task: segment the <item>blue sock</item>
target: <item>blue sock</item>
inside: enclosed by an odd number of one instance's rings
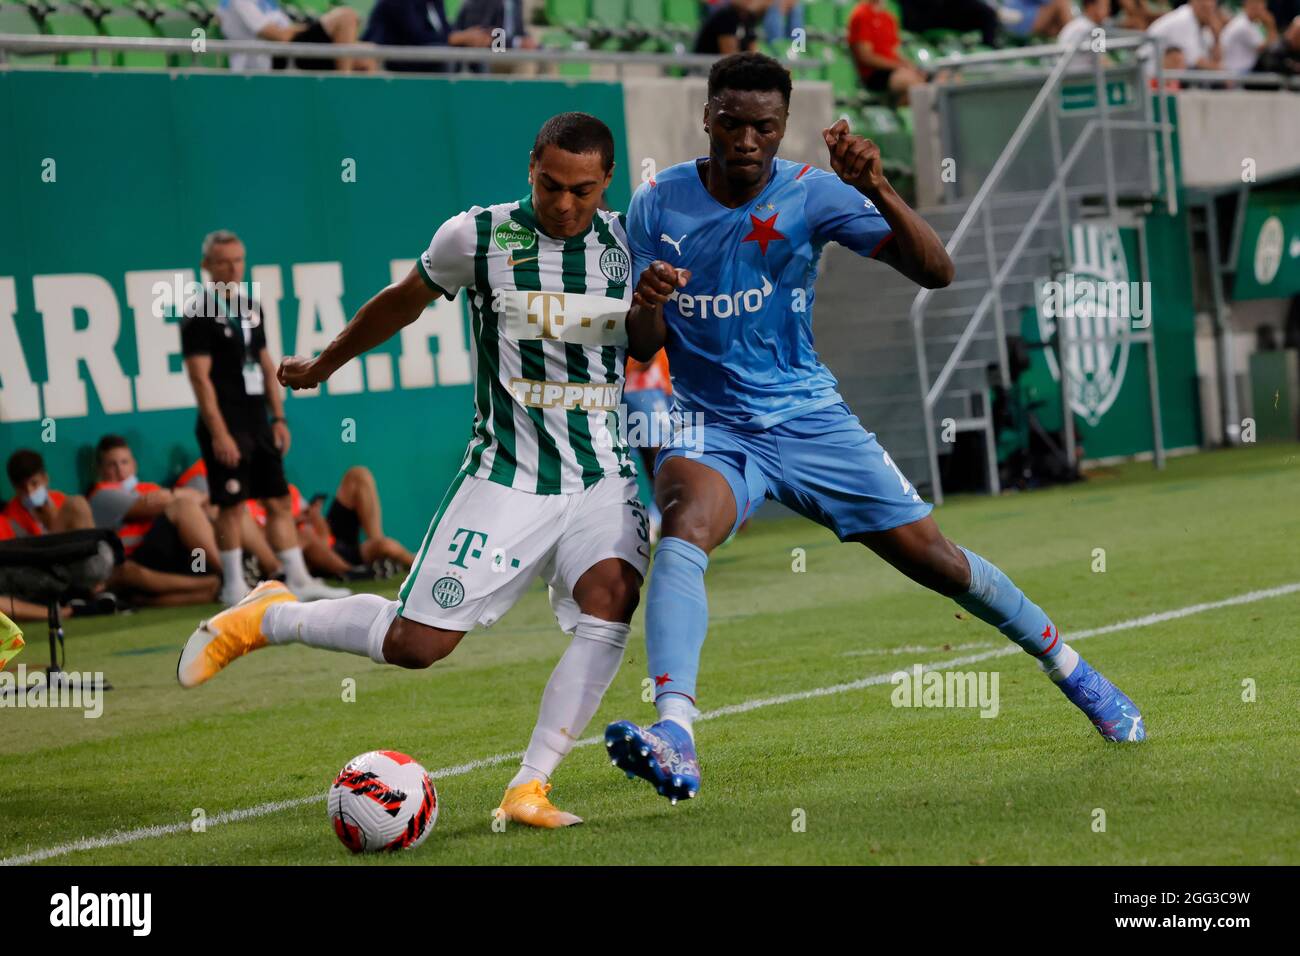
[[[971,584],[968,592],[955,598],[958,604],[981,620],[991,625],[1044,664],[1044,669],[1051,669],[1066,646],[1060,639],[1056,628],[1043,610],[1026,597],[1020,589],[998,568],[976,554],[963,547],[961,551],[966,555],[971,573]]]
[[[655,552],[646,610],[646,640],[649,674],[654,681],[656,703],[684,699],[694,705],[700,653],[707,631],[708,616],[704,577],[709,555],[693,544],[675,537],[665,537],[659,541]]]

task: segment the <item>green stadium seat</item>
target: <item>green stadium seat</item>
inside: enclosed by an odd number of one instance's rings
[[[595,28],[598,39],[603,40],[610,38],[620,41],[628,39],[630,35],[627,25],[629,18],[629,0],[590,0],[590,23]]]
[[[25,5],[13,3],[0,3],[0,32],[19,35],[38,35],[42,33],[40,23],[30,8]],[[55,64],[54,54],[10,54],[10,61],[26,64]]]
[[[636,27],[648,34],[656,36],[662,35],[665,21],[663,0],[628,0],[628,20]]]
[[[587,28],[590,17],[590,5],[589,0],[546,0],[544,7],[548,25],[583,30]]]
[[[836,97],[850,97],[859,92],[860,88],[860,81],[855,64],[846,49],[837,45],[830,45],[831,55],[828,65],[828,78],[832,85],[833,92]]]
[[[804,24],[810,40],[815,39],[829,42],[838,37],[839,31],[837,4],[831,0],[810,0],[804,3]]]
[[[86,37],[100,36],[94,19],[86,10],[79,6],[61,3],[46,11],[41,17],[41,32],[47,35]],[[56,64],[61,65],[93,65],[96,61],[96,55],[90,50],[56,54]],[[111,55],[99,55],[98,62],[102,67],[111,65]]]
[[[668,33],[689,44],[694,39],[700,27],[700,5],[698,0],[665,0],[663,8],[663,20]]]

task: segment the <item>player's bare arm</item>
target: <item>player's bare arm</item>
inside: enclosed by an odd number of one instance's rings
[[[327,380],[337,369],[359,355],[385,342],[404,327],[414,322],[436,296],[414,266],[402,280],[388,286],[365,303],[341,333],[315,358],[289,356],[282,360],[276,377],[280,384],[291,389],[305,389],[312,388]]]
[[[690,271],[676,268],[660,259],[649,264],[638,281],[626,322],[629,354],[638,361],[649,361],[665,343],[667,330],[663,315],[663,305],[676,289],[684,287],[690,280]]]
[[[854,187],[874,204],[893,231],[893,240],[883,248],[877,258],[925,288],[941,288],[951,283],[955,273],[955,267],[942,242],[931,226],[899,196],[885,176],[879,148],[871,140],[850,133],[847,121],[841,119],[822,132],[829,151],[832,170],[846,183]]]

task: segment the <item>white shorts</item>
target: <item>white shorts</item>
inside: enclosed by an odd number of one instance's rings
[[[539,495],[514,489],[489,480],[458,474],[434,517],[415,563],[399,593],[400,616],[437,628],[459,631],[491,626],[508,611],[534,580],[540,578],[549,584],[551,604],[562,630],[572,632],[581,613],[571,594],[579,578],[598,561],[619,557],[644,577],[649,563],[648,521],[634,479],[607,475],[585,490],[569,494]]]

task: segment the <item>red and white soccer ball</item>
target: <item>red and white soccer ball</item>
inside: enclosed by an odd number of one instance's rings
[[[392,750],[367,752],[351,760],[335,778],[328,795],[328,811],[336,834],[342,843],[354,853],[391,851],[417,848],[433,830],[438,814],[437,792],[429,775],[421,765],[408,755]]]

